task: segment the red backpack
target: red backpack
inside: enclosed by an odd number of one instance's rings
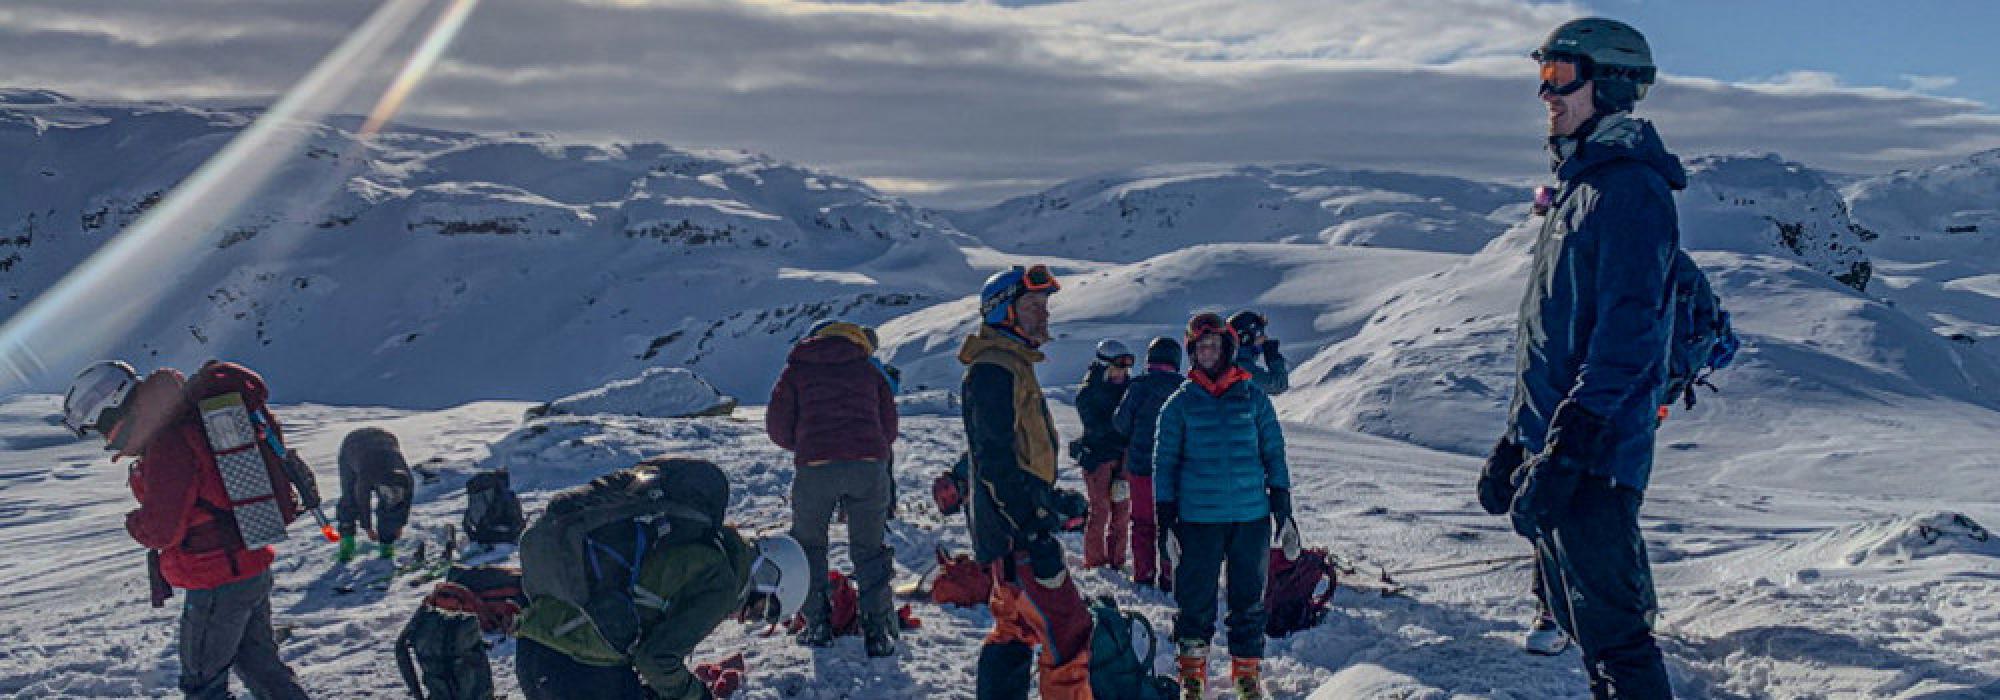
[[[290,451],[285,447],[281,427],[266,405],[269,391],[261,376],[237,363],[209,361],[188,380],[183,394],[202,428],[207,449],[230,497],[227,504],[206,504],[227,511],[246,547],[264,546],[285,539],[285,528],[306,510],[301,501],[318,502],[316,487],[300,488],[294,481],[302,477],[310,478],[310,470],[293,469]]]
[[[153,603],[161,606],[172,591],[161,582],[187,588],[210,588],[264,571],[273,556],[264,546],[283,539],[285,526],[319,502],[316,484],[304,463],[284,448],[282,430],[265,405],[269,390],[254,372],[233,363],[209,362],[188,380],[172,369],[156,370],[135,389],[125,416],[108,436],[119,455],[141,457],[130,476],[134,492],[146,505],[140,518],[128,518],[127,528],[140,543],[159,553],[149,557],[155,583]],[[164,489],[193,491],[192,503],[153,504],[148,484]]]
[[[1296,561],[1286,559],[1280,546],[1270,549],[1270,564],[1265,596],[1267,615],[1267,635],[1273,638],[1282,638],[1294,632],[1314,627],[1322,621],[1329,609],[1329,602],[1337,586],[1337,571],[1330,561],[1328,550],[1321,548],[1303,550]],[[1319,590],[1321,582],[1325,582],[1324,592]]]
[[[966,554],[948,555],[941,546],[937,551],[938,569],[931,593],[932,600],[939,604],[950,604],[969,607],[988,603],[991,597],[993,581],[987,569],[979,564]]]

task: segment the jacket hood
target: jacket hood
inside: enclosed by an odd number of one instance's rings
[[[826,365],[844,364],[863,360],[870,356],[865,349],[851,339],[841,336],[821,336],[799,343],[789,352],[788,361],[797,364]]]
[[[983,326],[975,333],[967,337],[958,354],[958,359],[962,364],[971,365],[979,355],[990,350],[996,350],[1016,355],[1031,364],[1042,362],[1047,356],[1038,350],[1028,347],[1025,343],[1000,330],[990,326]]]
[[[1555,155],[1554,170],[1559,180],[1571,181],[1600,166],[1622,160],[1636,161],[1654,170],[1676,191],[1686,189],[1688,176],[1678,157],[1668,151],[1654,126],[1649,121],[1632,117],[1627,112],[1608,115],[1600,120],[1590,137],[1579,142],[1573,139],[1554,139],[1550,144]]]

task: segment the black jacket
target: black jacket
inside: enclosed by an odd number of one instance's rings
[[[1109,366],[1102,362],[1092,362],[1074,402],[1084,431],[1078,442],[1081,452],[1080,461],[1086,471],[1091,471],[1107,462],[1123,458],[1130,437],[1115,427],[1114,415],[1131,384],[1131,380],[1121,383],[1113,383],[1105,378]]]
[[[396,437],[386,430],[371,427],[354,430],[343,439],[338,459],[341,495],[336,507],[336,517],[343,532],[351,535],[358,526],[373,530],[379,542],[392,542],[397,539],[408,520],[413,497],[414,481]]]

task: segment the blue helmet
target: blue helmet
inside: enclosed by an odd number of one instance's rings
[[[1013,304],[1024,294],[1030,292],[1053,293],[1060,290],[1060,284],[1046,266],[1038,264],[1029,267],[1014,266],[989,277],[980,294],[980,312],[983,322],[990,325],[1003,326],[1010,325],[1013,319]]]

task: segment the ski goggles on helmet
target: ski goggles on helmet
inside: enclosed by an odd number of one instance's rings
[[[1231,327],[1218,315],[1211,313],[1204,313],[1190,319],[1186,332],[1186,344],[1190,347],[1200,338],[1213,334],[1222,334],[1234,340],[1237,332]]]
[[[1122,355],[1106,361],[1111,366],[1121,368],[1131,368],[1135,366],[1136,360],[1132,355]]]
[[[1553,94],[1560,96],[1567,96],[1574,93],[1590,80],[1590,73],[1588,64],[1574,57],[1560,55],[1538,56],[1540,83],[1538,94],[1544,95]]]
[[[1024,292],[1052,292],[1060,290],[1060,283],[1046,265],[1037,264],[1027,268],[1021,277],[1020,284]]]

